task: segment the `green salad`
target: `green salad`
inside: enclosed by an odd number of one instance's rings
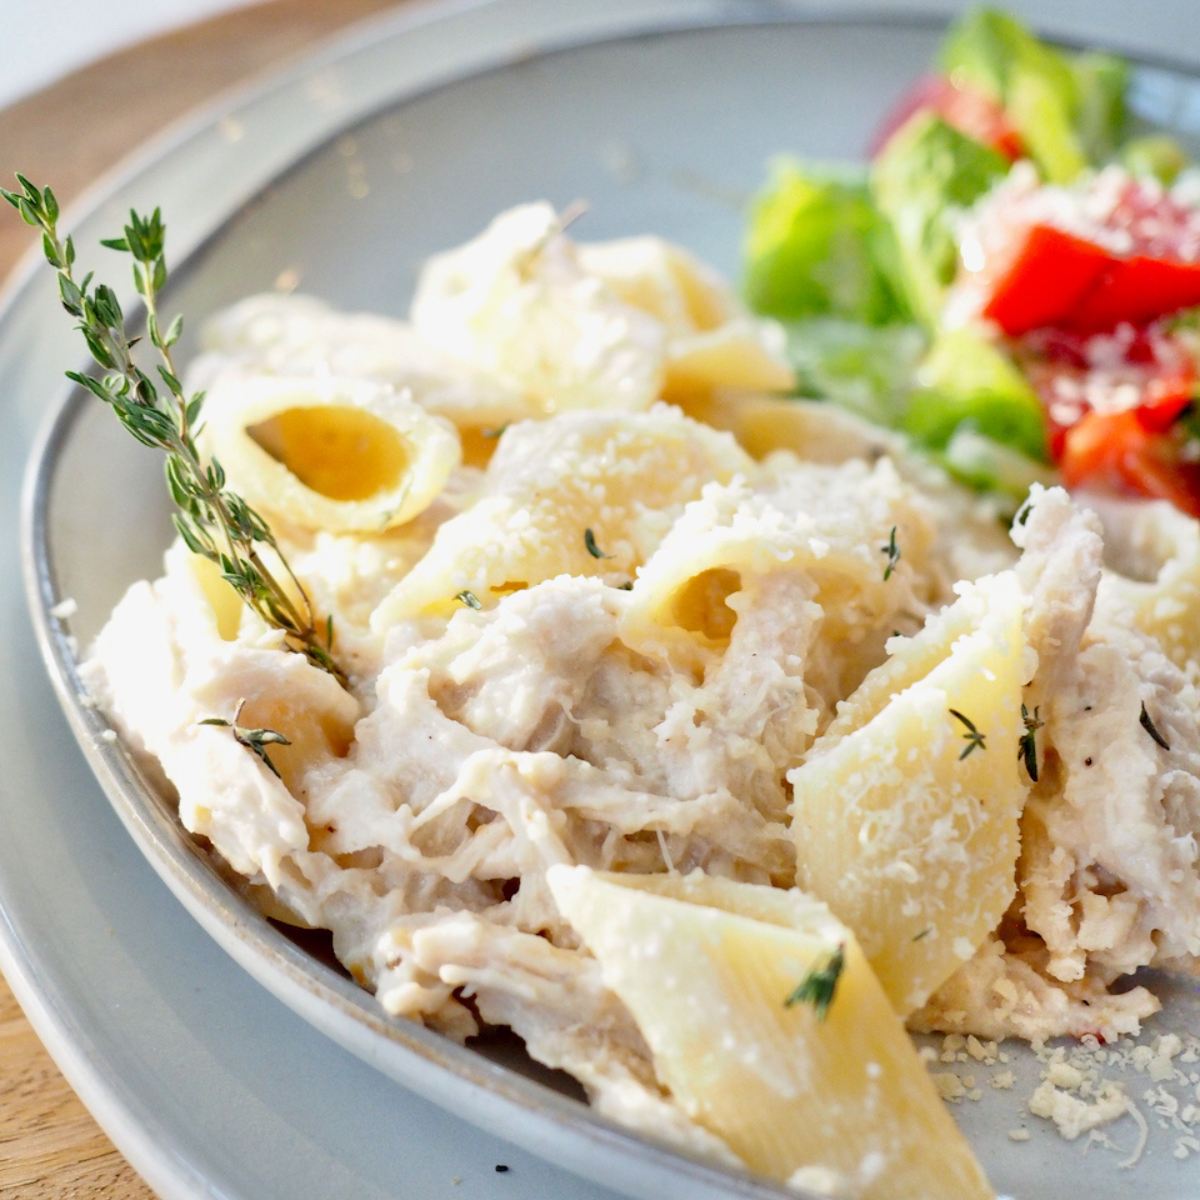
[[[752,309],[785,324],[800,395],[822,399],[901,432],[969,484],[1019,500],[1035,480],[1058,479],[1071,486],[1163,499],[1200,516],[1200,424],[1192,413],[1200,365],[1200,179],[1182,145],[1129,111],[1130,67],[1111,54],[1068,52],[1044,42],[1008,14],[981,8],[948,30],[937,61],[881,121],[866,165],[777,160],[752,206],[746,238],[745,294]]]

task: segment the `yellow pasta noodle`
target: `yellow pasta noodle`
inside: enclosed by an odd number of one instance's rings
[[[242,371],[289,377],[360,378],[388,385],[424,408],[453,422],[462,431],[493,429],[528,414],[525,397],[438,350],[418,334],[409,322],[369,313],[340,313],[313,296],[265,294],[247,298],[209,321],[202,330],[202,342],[209,354],[199,365],[199,374],[218,373],[232,365]]]
[[[746,480],[709,488],[687,508],[638,575],[632,602],[623,624],[623,635],[632,646],[655,643],[685,654],[689,645],[715,649],[727,641],[735,614],[726,602],[750,579],[784,571],[803,571],[813,582],[813,596],[825,609],[825,622],[833,637],[861,620],[864,614],[883,614],[896,599],[901,581],[885,581],[880,547],[895,526],[909,556],[903,570],[922,569],[930,547],[930,531],[903,484],[886,463],[876,469],[857,463],[853,472],[836,474],[814,466],[803,490],[792,483],[775,486],[761,476],[754,487]]]
[[[581,268],[574,245],[562,234],[560,218],[547,203],[520,206],[501,215],[475,240],[429,259],[422,273],[411,309],[418,332],[433,345],[524,397],[526,415],[535,416],[583,408],[635,411],[646,408],[660,395],[665,361],[665,331],[659,321],[620,299],[607,285]]]
[[[579,259],[584,269],[601,279],[625,302],[657,318],[665,329],[667,340],[663,397],[691,412],[717,387],[784,392],[792,387],[795,375],[785,359],[783,332],[772,323],[750,317],[725,281],[712,269],[681,248],[658,237],[643,236],[579,246]]]
[[[385,629],[397,620],[426,613],[454,611],[463,592],[488,607],[505,594],[564,573],[605,577],[617,586],[630,582],[684,507],[710,480],[724,481],[752,465],[730,436],[705,428],[664,405],[644,414],[578,413],[541,423],[527,422],[508,429],[489,468],[476,505],[441,527],[429,552],[396,587],[371,618],[376,629]]]
[[[703,875],[634,876],[561,866],[550,869],[546,878],[556,903],[601,964],[604,981],[627,1004],[650,1048],[659,1078],[689,1117],[722,1138],[747,1165],[777,1181],[831,1183],[838,1191],[871,1200],[980,1200],[993,1195],[974,1157],[953,1122],[851,933],[819,902],[798,892],[744,884]],[[843,962],[824,1013],[793,993],[812,970],[830,969],[834,954]]]
[[[1011,571],[982,583],[913,639],[901,641],[892,659],[869,676],[801,766],[788,773],[794,790],[793,819],[800,884],[822,898],[855,931],[888,996],[901,1015],[915,1010],[992,933],[1014,896],[1019,817],[1027,791],[1018,771],[1021,687],[1029,667],[1022,630],[1022,594]]]
[[[343,531],[380,531],[411,521],[437,498],[460,457],[459,439],[451,426],[389,387],[364,380],[220,376],[208,393],[205,437],[208,447],[252,504],[303,528]]]

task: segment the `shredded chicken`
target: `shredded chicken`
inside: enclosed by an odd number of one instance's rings
[[[455,419],[478,464],[457,468],[440,498],[401,530],[354,536],[276,525],[280,543],[320,608],[333,614],[351,691],[283,647],[280,634],[246,612],[231,631],[217,618],[214,585],[180,542],[169,549],[163,578],[131,587],[90,651],[84,679],[131,749],[156,765],[177,790],[182,824],[206,838],[273,915],[332,932],[336,955],[387,1010],[467,1040],[484,1024],[512,1027],[535,1059],[576,1076],[600,1111],[731,1162],[731,1151],[671,1100],[638,1027],[553,901],[545,873],[559,863],[646,874],[690,871],[790,889],[797,879],[788,776],[865,678],[955,598],[955,584],[1016,564],[1027,641],[1026,717],[1036,771],[1023,813],[1015,899],[998,929],[954,952],[962,965],[910,1021],[913,1028],[1040,1041],[1059,1034],[1135,1032],[1158,1002],[1133,976],[1146,965],[1193,970],[1200,951],[1200,700],[1185,615],[1200,569],[1196,523],[1152,506],[1098,516],[1057,489],[1036,489],[1005,546],[992,515],[894,439],[856,434],[846,417],[809,411],[814,459],[783,449],[756,463],[732,438],[652,400],[664,371],[684,406],[715,405],[713,384],[689,394],[699,358],[682,371],[671,340],[645,333],[647,317],[606,292],[560,247],[539,266],[542,242],[532,236],[520,255],[496,258],[499,281],[522,299],[515,307],[471,278],[460,295],[425,296],[421,320],[474,323],[493,308],[508,315],[486,347],[489,363],[521,348],[522,312],[546,342],[573,318],[555,305],[580,305],[579,328],[605,331],[581,362],[554,362],[505,359],[489,394],[494,410],[519,422],[488,448],[463,415],[478,363],[448,367],[456,325],[408,372],[403,347],[421,340],[410,328],[346,317],[321,341],[322,309],[307,302],[303,337],[272,343],[288,303],[273,300],[264,325],[242,309],[202,369],[321,371],[331,346],[353,343],[339,362],[380,380],[408,379],[420,402]],[[230,717],[244,700],[243,722],[285,732],[292,743],[269,748],[276,775],[206,717]],[[641,390],[599,412],[592,391],[642,353]],[[758,335],[737,315],[736,344]]]

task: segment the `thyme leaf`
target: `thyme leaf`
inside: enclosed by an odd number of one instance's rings
[[[121,237],[107,239],[101,244],[132,257],[134,284],[145,306],[147,336],[157,356],[154,378],[134,360],[133,351],[140,339],[130,335],[115,291],[105,283],[92,284],[92,274],[76,278],[74,242],[58,230],[59,205],[50,187],[39,188],[18,173],[19,193],[0,188],[0,196],[16,209],[26,223],[41,230],[43,255],[56,273],[61,304],[72,318],[101,373],[66,372],[68,378],[108,405],[136,441],[166,453],[166,485],[176,508],[173,523],[189,550],[215,564],[245,604],[267,624],[284,632],[284,644],[345,686],[347,678],[330,653],[328,631],[324,644],[309,596],[292,571],[266,520],[229,486],[220,463],[200,452],[196,440],[205,394],[185,394],[172,352],[182,332],[182,317],[163,323],[158,300],[168,276],[165,249],[166,228],[159,209],[146,217],[132,210]],[[269,549],[274,569],[263,552]]]
[[[463,604],[467,607],[477,611],[482,610],[482,604],[478,597],[470,590],[465,589],[456,594],[455,599]]]
[[[236,742],[248,749],[278,778],[283,779],[279,771],[269,755],[267,747],[271,745],[291,745],[290,740],[278,731],[265,728],[251,728],[243,726],[238,723],[246,702],[243,698],[238,704],[232,720],[216,717],[207,718],[200,721],[201,725],[229,728]]]
[[[893,526],[890,531],[888,543],[880,548],[880,552],[887,555],[888,559],[883,575],[883,581],[887,582],[894,572],[902,556],[896,540],[897,527]]]
[[[1029,778],[1036,783],[1039,777],[1036,743],[1036,731],[1044,726],[1044,722],[1039,718],[1040,706],[1035,706],[1031,715],[1023,702],[1020,709],[1025,732],[1019,737],[1018,752],[1018,760],[1023,761]]]
[[[959,761],[963,760],[976,749],[986,750],[986,734],[980,731],[970,719],[958,710],[950,708],[949,712],[954,718],[963,724],[966,730],[963,737],[967,744],[959,756]]]
[[[824,1022],[835,997],[837,986],[845,966],[845,944],[840,944],[826,957],[815,963],[784,1002],[786,1009],[801,1003],[811,1004],[818,1021]]]
[[[605,553],[598,547],[594,532],[590,527],[585,529],[583,538],[585,546],[589,554],[594,558],[599,559],[603,559],[613,557]]]
[[[1165,750],[1170,751],[1170,745],[1156,727],[1147,710],[1144,700],[1141,705],[1139,723],[1155,743]]]

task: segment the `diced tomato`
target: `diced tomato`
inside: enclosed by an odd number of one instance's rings
[[[991,237],[991,258],[975,274],[984,291],[982,314],[995,321],[1006,334],[1014,337],[1045,326],[1085,332],[1108,330],[1125,321],[1138,326],[1181,309],[1200,305],[1200,212],[1172,198],[1155,184],[1127,177],[1114,189],[1112,175],[1091,185],[1093,192],[1073,196],[1082,215],[1069,231],[1038,212],[1036,193],[1028,210],[1012,214],[1011,231],[998,251],[994,228]],[[1006,214],[999,211],[989,216],[1002,227]],[[1090,221],[1095,236],[1085,236]]]
[[[1200,518],[1200,464],[1181,460],[1176,439],[1147,429],[1135,408],[1111,413],[1090,412],[1066,432],[1060,468],[1067,487],[1086,486],[1103,490],[1119,491],[1169,501],[1182,511]]]
[[[1023,154],[1022,140],[1000,104],[981,91],[952,81],[944,75],[931,74],[919,78],[891,109],[875,134],[870,147],[872,159],[880,153],[894,133],[919,111],[932,111],[961,133],[996,149],[1013,162]]]
[[[1092,243],[1048,225],[1038,224],[1028,229],[1011,264],[996,281],[983,312],[1011,337],[1040,328],[1065,324],[1064,319],[1096,283],[1112,259],[1108,252]]]
[[[1138,324],[1149,322],[1164,314],[1200,304],[1200,263],[1172,261],[1139,256],[1126,259],[1114,259],[1093,288],[1081,301],[1070,316],[1068,324],[1076,329],[1108,329],[1122,321]]]
[[[1178,422],[1198,391],[1195,355],[1179,336],[1156,328],[1138,329],[1125,325],[1112,334],[1087,336],[1061,331],[1040,331],[1022,338],[1015,351],[1045,406],[1049,447],[1067,485],[1167,499],[1186,512],[1200,515],[1200,465],[1184,461]]]
[[[1025,336],[1013,350],[1042,401],[1046,413],[1048,449],[1056,462],[1065,459],[1067,433],[1094,411],[1108,414],[1130,410],[1147,433],[1166,434],[1197,396],[1197,366],[1193,351],[1178,338],[1156,328],[1138,329],[1123,325],[1114,334],[1085,336],[1058,330],[1044,330]]]
[[[1167,433],[1173,428],[1180,417],[1194,400],[1195,377],[1161,377],[1155,380],[1134,412],[1143,428],[1152,433]]]

